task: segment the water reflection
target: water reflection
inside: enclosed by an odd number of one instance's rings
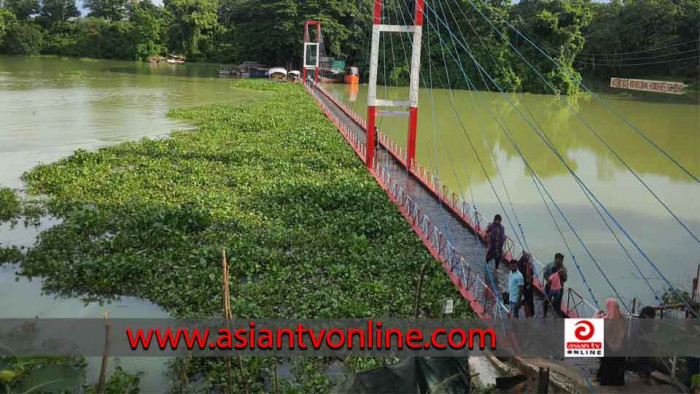
[[[700,189],[694,181],[624,124],[591,96],[562,97],[527,94],[511,94],[507,96],[486,92],[453,91],[421,90],[416,156],[418,160],[440,176],[445,183],[489,217],[498,211],[508,213],[517,229],[509,197],[524,231],[529,248],[542,260],[549,261],[556,251],[567,252],[518,149],[541,179],[605,272],[626,297],[640,297],[646,302],[653,301],[652,291],[647,287],[567,169],[533,129],[540,130],[550,141],[566,162],[606,206],[674,285],[687,289],[699,259],[700,247],[588,128],[592,127],[649,186],[696,234],[700,234]],[[617,111],[637,126],[692,173],[700,175],[700,104],[689,105],[686,98],[669,98],[662,100],[631,100],[629,95],[602,95]],[[559,216],[558,221],[598,299],[614,295],[591,260]],[[327,85],[330,90],[361,115],[366,111],[366,86],[351,94],[345,85]],[[407,133],[407,118],[378,118],[378,127],[405,147]],[[662,290],[665,284],[651,267],[617,229],[616,233],[656,290]],[[404,99],[409,95],[405,88],[378,87],[379,98]],[[572,283],[581,290],[585,289],[578,275],[573,275]],[[489,179],[502,201],[503,208],[497,203]],[[566,264],[574,265],[569,255]],[[514,235],[514,227],[507,230]]]
[[[211,66],[158,64],[154,68],[144,63],[54,58],[0,56],[0,118],[4,122],[0,128],[0,166],[11,170],[0,173],[0,185],[22,188],[18,175],[40,162],[51,162],[70,153],[78,147],[89,149],[127,140],[164,135],[174,129],[183,127],[183,123],[166,118],[165,114],[170,108],[209,104],[236,104],[253,98],[257,93],[232,89],[233,79],[212,78],[218,70]]]

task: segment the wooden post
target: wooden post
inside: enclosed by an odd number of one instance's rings
[[[181,374],[181,386],[185,387],[189,384],[187,375],[188,365],[190,361],[191,357],[191,353],[189,350],[188,353],[185,359],[184,365]]]
[[[420,306],[420,302],[422,289],[422,285],[424,280],[425,272],[428,266],[428,263],[424,263],[421,268],[420,273],[420,275],[417,287],[416,293],[415,310],[414,314],[415,318],[419,317]]]
[[[700,264],[698,264],[697,273],[696,271],[696,276],[692,282],[692,287],[693,291],[691,297],[691,301],[696,301],[697,297],[698,283],[699,285],[700,277]]]
[[[548,393],[549,381],[549,377],[550,371],[548,367],[545,371],[545,369],[539,366],[537,393],[547,394]]]
[[[222,249],[223,286],[223,294],[224,316],[230,329],[230,323],[233,317],[230,306],[230,297],[229,274],[229,267],[227,262],[225,249]],[[231,362],[230,356],[226,356],[226,361],[228,381],[228,392],[233,392],[232,389],[233,384]],[[243,365],[241,357],[237,356],[240,373],[240,377],[243,388],[243,392],[247,394],[248,392],[247,385],[245,379]]]
[[[227,323],[227,325],[230,329],[230,320],[231,314],[229,302],[230,302],[229,291],[229,275],[225,249],[222,249],[222,260],[223,282],[223,287],[222,291],[223,299],[224,317]],[[232,375],[231,360],[229,355],[226,358],[227,386],[227,391],[229,394],[233,392],[233,380]]]
[[[274,382],[275,394],[279,394],[279,381],[277,367],[277,358],[274,358],[273,356],[273,363],[274,361],[273,368],[273,374]]]
[[[108,320],[108,312],[104,312],[105,332],[105,343],[102,361],[99,379],[98,381],[97,392],[100,393],[105,393],[106,376],[108,367],[108,359],[109,347],[111,340],[112,325]]]

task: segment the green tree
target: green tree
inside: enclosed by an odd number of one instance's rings
[[[237,49],[241,60],[255,60],[270,64],[301,64],[303,24],[307,20],[321,20],[323,40],[326,53],[330,56],[347,59],[349,63],[355,63],[359,60],[366,61],[365,57],[358,56],[364,49],[367,35],[371,26],[371,0],[344,1],[336,0],[317,0],[301,2],[290,0],[260,1],[246,0],[224,0],[222,4],[222,19],[227,22],[232,21],[238,32]]]
[[[238,43],[239,50],[242,60],[251,60],[263,62],[269,64],[283,64],[290,61],[294,56],[299,56],[301,50],[303,20],[300,16],[299,7],[301,3],[291,0],[278,0],[266,2],[243,1],[239,4],[234,13],[234,22],[238,29],[246,34],[241,34]]]
[[[77,52],[90,57],[114,59],[135,59],[135,47],[133,37],[133,31],[131,23],[124,21],[119,21],[111,22],[103,19],[95,18],[87,18],[80,21],[76,45]]]
[[[513,37],[519,44],[519,50],[555,88],[557,93],[572,94],[578,92],[578,85],[574,78],[581,78],[573,66],[577,55],[583,48],[585,40],[581,30],[591,22],[592,14],[588,0],[523,0],[512,8],[511,15],[521,31],[528,35],[552,58],[558,62],[561,67],[555,65],[535,48],[520,37]],[[525,62],[519,60],[517,64],[518,74],[523,77],[523,86],[526,91],[546,93],[554,93]]]
[[[84,0],[83,5],[90,10],[89,16],[97,18],[102,18],[111,21],[118,21],[122,20],[126,17],[128,5],[129,4],[128,0]]]
[[[210,52],[208,59],[210,61],[225,63],[233,63],[237,62],[239,58],[235,32],[235,28],[223,26],[215,32],[212,39],[215,50]]]
[[[169,49],[177,51],[184,52],[187,56],[195,58],[201,57],[207,53],[211,48],[212,44],[211,37],[220,27],[217,22],[218,18],[218,4],[217,0],[167,0],[163,2],[166,9],[170,14],[174,23],[170,24],[169,35]]]
[[[424,22],[424,33],[430,47],[424,49],[423,69],[428,69],[432,64],[433,84],[437,86],[445,86],[449,83],[453,88],[470,88],[462,72],[462,67],[476,89],[497,89],[486,73],[503,89],[509,91],[519,91],[521,80],[513,68],[515,55],[509,45],[508,29],[504,21],[508,14],[508,2],[501,0],[490,1],[487,6],[478,1],[456,0],[457,6],[453,7],[451,3],[439,4],[433,8],[439,19],[430,14],[431,24]],[[487,23],[484,16],[489,17],[491,24]],[[459,40],[461,44],[455,44],[455,38]],[[494,12],[499,17],[494,17]]]
[[[584,32],[586,39],[586,47],[577,65],[586,72],[604,76],[673,76],[697,77],[700,67],[697,60],[700,55],[700,0],[636,0],[626,1],[616,0],[610,3],[595,4],[593,21]]]
[[[42,48],[42,33],[39,27],[34,23],[22,21],[12,24],[5,38],[5,49],[8,53],[13,54],[30,55],[39,54]]]
[[[16,23],[16,16],[7,10],[0,8],[0,48],[4,47],[4,40],[8,32],[13,24]]]
[[[61,22],[73,17],[77,17],[81,15],[75,4],[75,0],[43,0],[41,10],[41,15],[47,19],[51,23]]]
[[[4,8],[15,14],[18,19],[26,19],[33,15],[38,14],[40,10],[40,5],[39,0],[5,0],[4,4]]]
[[[140,3],[132,10],[131,21],[133,26],[136,57],[144,61],[148,60],[151,56],[160,54],[166,51],[164,43],[164,38],[165,34],[164,30],[166,23],[162,9],[154,6],[150,1],[147,0]]]

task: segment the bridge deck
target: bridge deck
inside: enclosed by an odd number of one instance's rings
[[[451,212],[438,197],[414,176],[407,171],[405,165],[395,158],[381,143],[375,153],[377,162],[389,171],[391,178],[401,185],[412,199],[430,219],[434,225],[444,233],[457,253],[470,263],[472,275],[476,274],[490,288],[494,282],[498,289],[498,295],[507,285],[507,279],[508,271],[507,264],[502,263],[497,273],[492,262],[488,271],[485,262],[486,248],[474,231],[462,220]],[[333,101],[323,93],[316,96],[340,123],[362,143],[366,142],[366,130],[354,120]],[[492,311],[494,305],[493,294],[483,285],[473,287],[473,292],[486,311]],[[543,317],[542,299],[536,292],[535,301],[536,316]],[[461,278],[465,276],[463,270],[464,266],[456,265],[454,269],[455,275]],[[521,318],[525,312],[521,310]]]

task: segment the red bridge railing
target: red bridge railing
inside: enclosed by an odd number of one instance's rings
[[[509,315],[508,308],[496,294],[472,268],[470,264],[454,248],[445,235],[421,209],[419,205],[409,196],[399,182],[393,179],[389,170],[375,161],[370,170],[377,181],[384,188],[435,258],[442,262],[443,267],[464,298],[468,300],[472,308],[479,317],[486,318],[492,316]],[[460,197],[424,166],[416,161],[410,161],[409,172],[440,201],[451,213],[462,221],[485,243],[487,239],[485,233],[487,221],[481,213]],[[365,141],[350,129],[325,103],[319,93],[332,102],[361,128],[366,129],[366,123],[362,117],[318,85],[313,88],[306,86],[307,91],[313,96],[328,118],[333,122],[361,159],[364,161],[366,150]],[[568,317],[583,317],[592,316],[597,309],[569,286],[565,286],[566,303],[562,303],[562,310]],[[406,166],[406,152],[384,133],[378,132],[379,143],[399,162]],[[511,238],[507,236],[504,251],[504,258],[509,261],[520,257],[523,251]],[[533,282],[538,292],[544,294],[543,278],[537,276]],[[541,275],[544,270],[544,264],[533,258],[536,272]]]

